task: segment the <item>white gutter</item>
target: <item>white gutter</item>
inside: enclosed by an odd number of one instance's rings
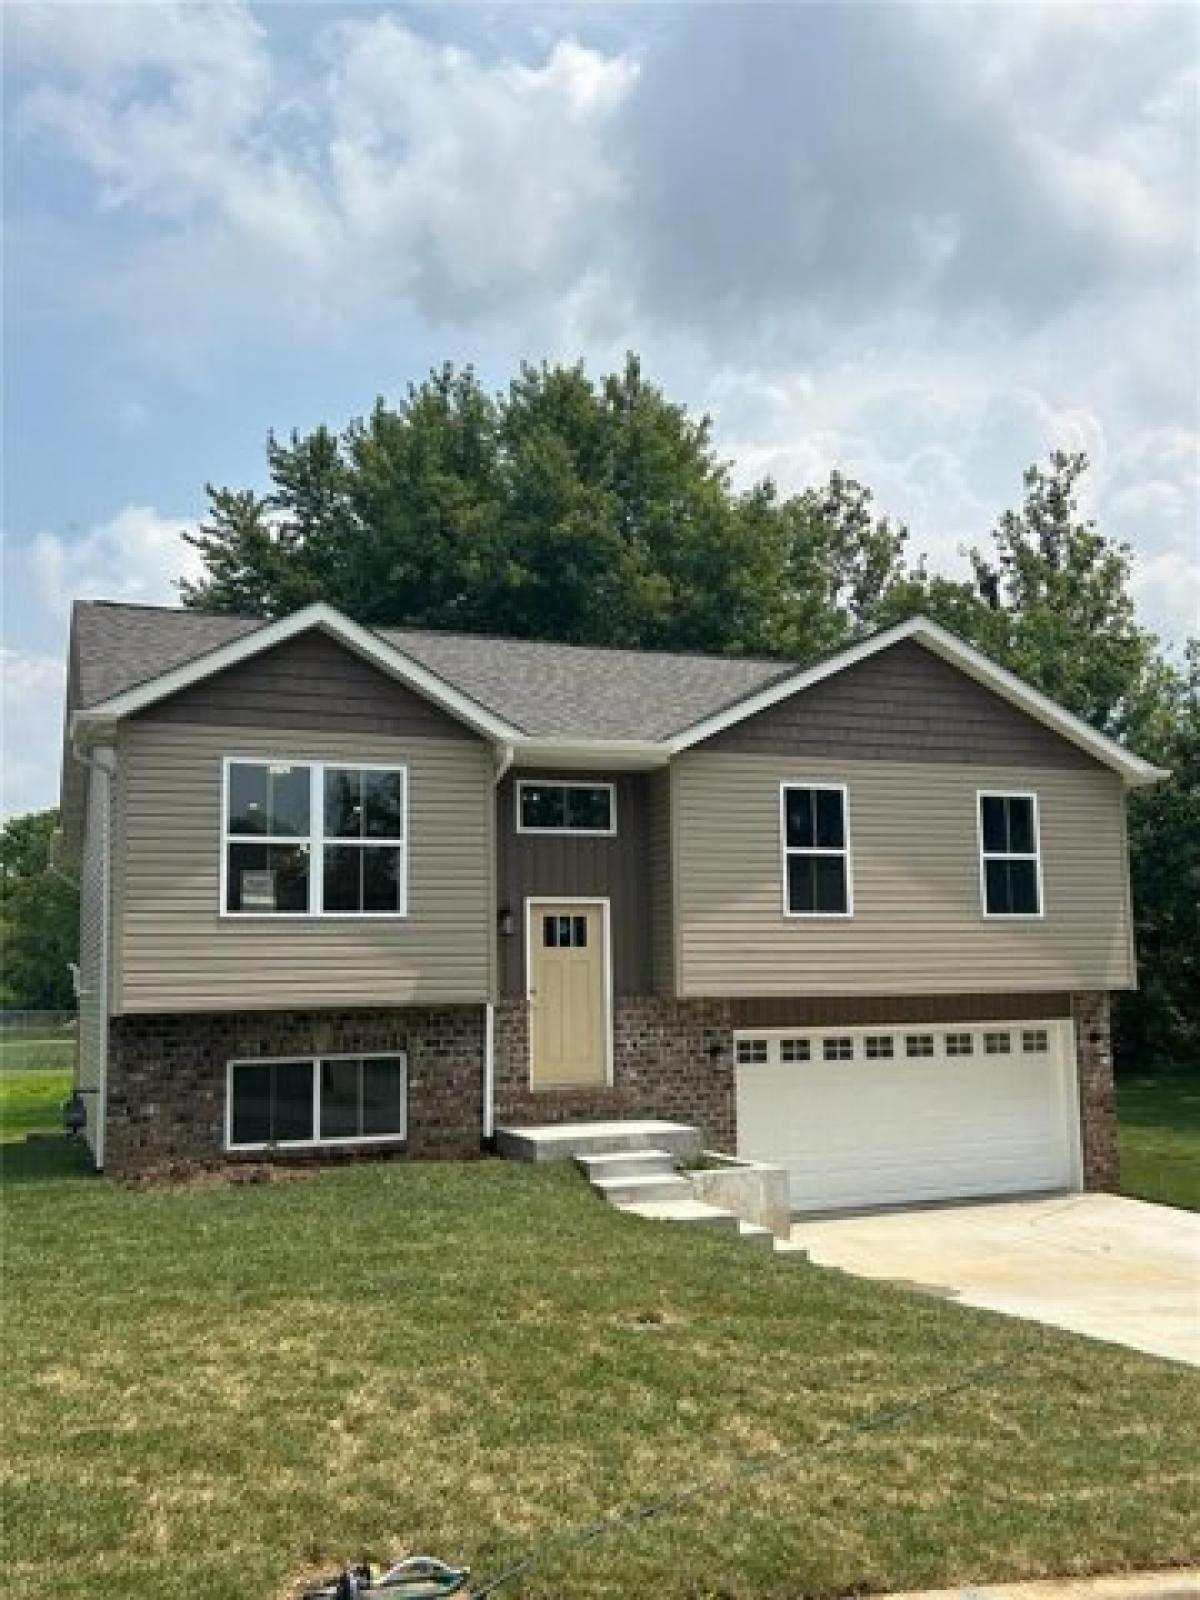
[[[483,1083],[482,1088],[482,1139],[486,1142],[494,1136],[494,1024],[495,1008],[494,1001],[489,997],[484,1007]],[[510,741],[498,746],[493,779],[493,796],[512,766],[515,758],[514,746]],[[493,859],[491,863],[491,884],[494,891],[496,874],[495,849],[495,835],[493,826]],[[497,939],[495,900],[490,894],[489,899],[492,910],[492,937]]]
[[[91,753],[84,752],[72,743],[72,751],[78,760],[98,776],[102,800],[103,828],[101,848],[101,887],[99,968],[94,989],[77,988],[77,996],[81,1000],[97,994],[102,1001],[103,1023],[99,1036],[98,1079],[96,1086],[96,1118],[92,1156],[98,1170],[103,1170],[106,1144],[108,1039],[110,1012],[110,973],[111,825],[111,781],[116,769],[116,756],[112,747],[100,747]],[[93,821],[89,813],[88,826]]]
[[[484,1141],[490,1140],[494,1133],[494,1021],[495,1007],[493,1001],[485,1001],[484,1017],[483,1082],[482,1137]]]

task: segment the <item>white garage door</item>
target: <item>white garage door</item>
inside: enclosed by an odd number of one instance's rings
[[[1078,1187],[1079,1179],[1078,1122],[1072,1058],[1072,1025],[1068,1022],[1031,1021],[946,1026],[904,1025],[852,1029],[747,1031],[736,1034],[738,1149],[743,1157],[785,1165],[790,1173],[792,1205],[800,1212]]]

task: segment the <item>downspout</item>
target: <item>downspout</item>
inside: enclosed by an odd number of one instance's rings
[[[482,1122],[482,1139],[486,1143],[494,1138],[495,1043],[495,1002],[490,998],[485,1002],[484,1021]],[[514,746],[510,743],[506,743],[498,749],[492,786],[493,808],[493,823],[492,836],[495,841],[495,794],[514,761]],[[496,867],[494,848],[491,867],[494,887]],[[499,937],[493,920],[493,938]]]
[[[116,766],[115,752],[109,747],[100,747],[93,753],[82,750],[72,740],[72,752],[89,770],[98,775],[103,803],[103,823],[101,859],[100,953],[97,983],[103,1009],[103,1026],[100,1032],[98,1079],[96,1090],[96,1124],[93,1157],[97,1169],[103,1171],[106,1144],[108,1040],[110,1013],[110,959],[111,833],[112,829],[111,782]],[[80,1000],[98,991],[79,988],[76,993]]]

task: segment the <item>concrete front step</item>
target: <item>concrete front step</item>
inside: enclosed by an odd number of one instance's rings
[[[592,1186],[601,1197],[616,1205],[688,1199],[692,1194],[691,1184],[675,1173],[659,1173],[644,1176],[614,1177],[596,1177],[591,1179]]]
[[[664,1120],[566,1121],[561,1124],[497,1127],[495,1134],[497,1153],[506,1158],[536,1162],[569,1159],[591,1154],[613,1154],[649,1150],[663,1151],[677,1157],[697,1153],[701,1146],[700,1131],[693,1126]]]
[[[739,1225],[739,1236],[743,1242],[765,1250],[772,1253],[775,1245],[775,1236],[771,1229],[757,1224],[741,1221]]]
[[[607,1152],[579,1155],[576,1159],[576,1164],[592,1182],[604,1178],[626,1178],[673,1174],[677,1158],[669,1152],[658,1149],[619,1152]]]
[[[679,1199],[621,1204],[616,1208],[623,1212],[650,1220],[714,1228],[737,1235],[740,1221],[734,1214],[692,1199]]]

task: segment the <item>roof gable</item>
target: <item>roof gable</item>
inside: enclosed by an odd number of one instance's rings
[[[670,742],[673,755],[709,740],[726,729],[910,639],[936,655],[1098,761],[1120,773],[1128,785],[1152,784],[1169,775],[1121,746],[930,619],[918,616],[869,637],[825,660],[782,677],[755,694],[683,731]]]
[[[698,748],[746,753],[767,752],[874,761],[910,761],[1101,770],[1096,758],[909,637],[717,732]]]
[[[424,695],[389,676],[318,627],[256,653],[133,714],[135,720],[163,724],[305,729],[474,741],[481,736]]]

